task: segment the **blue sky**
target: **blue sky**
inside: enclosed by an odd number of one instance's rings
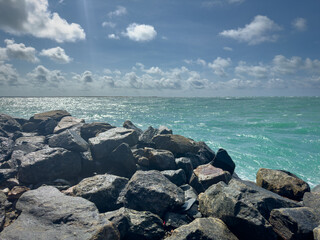
[[[254,0],[161,0],[135,0],[129,1],[113,0],[0,0],[0,96],[106,96],[119,95],[142,96],[277,96],[319,96],[320,89],[320,1],[316,0],[305,1],[295,0],[270,1]]]

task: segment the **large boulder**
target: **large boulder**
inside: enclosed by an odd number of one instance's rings
[[[138,134],[140,136],[143,132],[142,130],[133,124],[130,120],[126,120],[123,124],[123,127],[129,129],[135,130]]]
[[[159,134],[159,130],[154,128],[151,126],[149,126],[148,129],[143,132],[139,137],[139,143],[140,147],[154,147],[154,143],[152,142],[152,138],[155,136]]]
[[[291,240],[296,239],[313,240],[313,229],[317,227],[320,223],[320,218],[318,215],[314,214],[312,209],[307,207],[301,207],[299,208],[287,208],[275,209],[271,211],[270,218],[270,222],[277,233],[282,239]]]
[[[167,229],[175,229],[182,226],[183,225],[189,224],[192,221],[190,217],[187,216],[189,215],[179,213],[171,212],[167,212],[164,217],[164,222]]]
[[[0,163],[8,160],[10,157],[12,153],[14,146],[14,141],[10,138],[4,137],[0,137]]]
[[[186,240],[184,239],[215,240],[219,239],[228,240],[236,240],[238,239],[228,228],[220,219],[210,217],[208,218],[199,218],[190,223],[191,224],[184,225],[174,230],[170,237],[164,238],[167,240]]]
[[[21,131],[22,130],[21,126],[15,119],[8,115],[4,114],[0,114],[0,131],[5,135],[7,135],[7,133],[13,133],[17,131]]]
[[[314,192],[306,192],[303,197],[303,204],[306,208],[307,207],[311,208],[320,215],[320,193]]]
[[[55,128],[54,127],[53,133],[56,134],[57,134],[73,127],[84,123],[84,121],[83,119],[79,119],[71,116],[68,116],[64,117],[60,120]]]
[[[276,193],[287,198],[299,201],[302,200],[303,196],[305,192],[310,192],[310,188],[308,184],[304,181],[293,174],[289,172],[281,170],[275,170],[263,168],[260,168],[256,176],[256,181],[257,185],[262,187],[268,190]]]
[[[45,145],[46,140],[44,136],[39,136],[32,135],[28,136],[23,136],[17,139],[16,139],[14,148],[15,152],[16,150],[20,150],[24,152],[25,154],[36,151],[42,149]]]
[[[18,177],[19,181],[26,184],[37,184],[42,182],[51,181],[59,178],[66,179],[72,179],[78,177],[81,172],[81,157],[79,153],[69,151],[65,149],[61,148],[53,148],[47,147],[41,150],[23,155],[17,160],[21,163],[19,168]]]
[[[6,213],[5,207],[7,200],[7,198],[5,194],[1,191],[0,192],[0,232],[1,232],[5,223]]]
[[[318,185],[316,186],[312,189],[312,192],[320,192],[320,185]]]
[[[235,164],[232,159],[229,155],[225,149],[219,149],[211,163],[214,167],[220,168],[224,170],[229,172],[232,175],[234,171],[235,167]]]
[[[105,123],[95,122],[93,123],[88,123],[81,126],[81,130],[80,131],[81,133],[81,137],[87,141],[88,141],[89,138],[95,137],[100,133],[104,132],[113,128],[115,128],[116,127],[109,125],[111,124]]]
[[[320,224],[318,227],[313,230],[313,232],[314,240],[320,240]]]
[[[59,147],[64,148],[71,151],[84,152],[88,150],[89,146],[87,142],[78,134],[75,131],[67,129],[67,130],[60,133],[61,134],[56,134],[51,137],[48,142],[49,146],[53,148],[55,147]]]
[[[180,169],[176,170],[169,170],[161,171],[161,173],[173,183],[177,185],[178,186],[180,186],[186,183],[186,176],[184,170]]]
[[[123,200],[124,204],[126,207],[140,211],[149,211],[155,213],[161,217],[166,212],[173,209],[178,208],[184,203],[184,191],[172,183],[158,171],[153,170],[151,171],[137,171],[132,177],[125,188],[123,192],[124,199]]]
[[[176,158],[175,161],[177,168],[180,169],[184,170],[184,171],[186,175],[186,179],[188,183],[193,172],[193,166],[191,161],[190,158],[182,157],[180,158]]]
[[[73,194],[80,197],[87,199],[95,204],[100,212],[105,212],[115,210],[119,207],[117,200],[120,193],[127,183],[128,179],[121,177],[113,175],[107,174],[102,175],[98,175],[84,179],[79,183],[73,187]]]
[[[21,213],[17,220],[3,230],[0,234],[0,239],[13,240],[19,240],[30,239],[37,240],[48,239],[57,240],[61,239],[98,240],[114,240],[119,239],[119,233],[112,223],[99,214],[97,209],[94,204],[83,198],[66,196],[53,187],[45,186],[37,189],[29,191],[23,194],[17,202],[16,207]]]
[[[176,169],[175,159],[173,154],[170,151],[157,149],[147,148],[145,148],[144,151],[145,152],[145,156],[148,160],[148,168],[151,169],[162,171],[163,170],[172,170]]]

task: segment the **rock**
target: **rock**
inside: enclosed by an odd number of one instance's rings
[[[228,240],[236,240],[238,239],[228,228],[220,219],[210,217],[208,218],[200,218],[195,220],[188,225],[184,225],[174,230],[171,236],[164,239],[169,240],[177,240],[196,239],[215,240],[219,239]]]
[[[196,142],[183,136],[179,135],[165,134],[161,134],[163,135],[157,135],[152,138],[152,141],[155,145],[157,149],[162,149],[170,151],[174,154],[175,157],[179,157],[184,156],[184,154],[188,152],[192,153],[196,153],[198,152],[200,148]]]
[[[24,152],[25,154],[39,150],[43,148],[45,144],[45,140],[46,140],[44,136],[24,136],[17,139],[16,139],[15,143],[14,150],[20,150]]]
[[[23,125],[28,122],[28,120],[23,118],[14,117],[14,118],[20,125],[21,128],[22,126]]]
[[[312,209],[305,207],[301,207],[299,208],[286,208],[276,209],[272,210],[270,216],[270,220],[269,220],[272,225],[274,229],[281,238],[290,240],[293,239],[302,239],[306,240],[308,239],[313,240],[313,229],[317,227],[320,223],[319,220],[320,220],[319,216],[315,215]]]
[[[123,127],[127,129],[131,129],[136,131],[138,133],[139,137],[143,132],[140,128],[136,127],[130,120],[126,120],[123,124]]]
[[[94,204],[83,198],[66,196],[53,187],[45,186],[25,193],[21,196],[16,205],[17,209],[22,211],[20,216],[9,226],[4,229],[0,234],[0,238],[8,240],[41,239],[72,239],[87,240],[92,239],[99,240],[106,239],[110,240],[115,239],[119,239],[119,233],[109,221],[99,214]]]
[[[211,164],[215,167],[220,168],[224,170],[229,172],[232,176],[233,173],[235,168],[235,164],[229,155],[226,150],[222,149],[219,149],[214,159],[213,159]]]
[[[107,174],[102,175],[98,175],[84,179],[79,183],[73,187],[73,191],[74,195],[87,199],[95,204],[100,212],[105,212],[115,210],[119,207],[117,200],[122,189],[124,188],[128,181],[128,179],[121,177],[113,175]]]
[[[7,180],[16,176],[17,172],[17,170],[15,169],[0,169],[0,185],[4,185],[4,184],[6,181]]]
[[[186,175],[186,179],[188,183],[193,172],[193,167],[192,163],[190,159],[185,157],[180,157],[182,158],[176,158],[175,161],[177,168],[180,169],[184,170],[184,171]]]
[[[190,159],[191,162],[194,170],[196,168],[200,165],[203,165],[208,163],[208,162],[207,158],[205,158],[202,156],[198,154],[192,153],[186,153],[185,156],[186,158]]]
[[[112,222],[112,223],[118,230],[120,234],[120,238],[121,240],[125,238],[127,234],[129,227],[129,223],[130,219],[129,218],[128,209],[127,209],[123,207],[119,209],[114,211],[107,212],[103,214],[106,219]]]
[[[121,144],[124,143],[128,144],[130,146],[135,146],[138,140],[138,135],[136,131],[130,129],[120,128],[113,128],[109,130],[101,133],[100,133],[95,137],[89,139],[89,142],[93,157],[96,161],[98,161],[103,162],[106,157],[116,148]]]
[[[187,184],[183,185],[179,187],[184,191],[185,197],[185,201],[188,201],[190,199],[197,199],[198,197],[197,193],[194,189],[194,188]]]
[[[298,201],[302,200],[303,196],[305,192],[310,192],[310,188],[308,184],[304,181],[293,174],[289,172],[280,170],[275,170],[263,168],[260,168],[256,175],[256,179],[257,185],[262,187],[268,190],[276,193],[284,197]]]
[[[8,133],[13,133],[17,131],[21,131],[22,130],[21,126],[15,119],[8,115],[4,114],[0,114],[0,129],[5,132]]]
[[[184,192],[178,187],[172,183],[158,171],[153,170],[151,171],[138,171],[134,174],[125,188],[123,192],[124,199],[124,203],[125,207],[126,207],[140,211],[149,211],[158,215],[163,216],[165,212],[172,210],[181,206],[184,202]]]
[[[85,124],[81,126],[81,137],[87,141],[88,141],[89,138],[95,137],[100,133],[104,132],[113,128],[116,128],[107,123],[94,122],[94,123]]]
[[[59,121],[64,117],[68,116],[72,116],[67,111],[63,110],[52,110],[54,111],[50,111],[36,114],[32,117],[31,116],[30,121],[38,122],[39,121],[45,121],[49,119],[52,119],[58,122]]]
[[[53,180],[58,179],[56,178],[70,179],[78,177],[81,172],[81,157],[79,153],[69,151],[65,149],[59,148],[53,148],[47,147],[38,151],[29,153],[21,157],[19,160],[21,163],[18,174],[18,178],[22,183],[31,184],[36,184]]]
[[[158,130],[158,134],[172,134],[173,133],[171,129],[170,129],[165,126],[160,126]]]
[[[313,232],[314,240],[320,240],[320,224],[318,227],[313,230]]]
[[[201,193],[205,191],[204,187],[203,186],[200,182],[196,174],[194,172],[191,176],[189,183],[189,185],[193,187],[196,191],[197,193]]]
[[[178,186],[180,186],[186,183],[186,176],[184,170],[180,169],[178,170],[169,170],[161,171],[161,173],[173,183]]]
[[[150,148],[146,148],[144,149],[145,153],[145,156],[148,158],[149,162],[148,166],[150,169],[159,170],[172,170],[176,169],[175,159],[173,155],[170,151],[155,149]]]
[[[6,214],[5,207],[7,199],[6,195],[1,191],[0,192],[0,232],[1,232],[5,223]]]
[[[56,134],[51,137],[48,142],[49,146],[53,148],[55,147],[59,147],[64,148],[71,151],[82,152],[86,152],[89,148],[89,146],[87,142],[79,135],[74,131],[72,130],[67,129],[67,130],[60,133],[61,134]]]
[[[9,160],[14,147],[14,141],[12,139],[4,137],[0,137],[0,163],[5,161]]]
[[[316,213],[320,215],[320,193],[314,192],[306,192],[303,197],[303,205],[306,207],[312,208]]]
[[[53,133],[56,134],[60,133],[77,125],[84,123],[84,120],[82,119],[78,119],[74,117],[70,116],[65,116],[67,117],[64,117],[59,121],[57,125],[54,129]]]
[[[205,190],[209,188],[210,186],[219,182],[222,181],[228,184],[228,183],[231,179],[231,176],[229,172],[215,167],[210,164],[204,164],[206,165],[201,165],[199,166],[195,169],[193,171],[198,180]]]
[[[165,215],[164,220],[165,226],[170,229],[175,229],[183,225],[189,224],[191,221],[191,220],[186,214],[182,214],[171,212],[167,212]]]
[[[202,157],[200,158],[204,158],[207,160],[202,164],[205,164],[211,162],[215,157],[215,152],[208,147],[205,142],[198,142],[198,145],[200,149],[199,148],[198,155]]]
[[[153,147],[154,143],[153,145],[152,138],[155,136],[159,133],[159,130],[157,129],[155,129],[151,126],[149,126],[148,129],[143,132],[139,137],[139,145],[141,145],[141,147]]]
[[[12,188],[8,194],[8,199],[11,201],[18,200],[23,193],[29,190],[30,190],[30,188],[23,186],[16,186]]]
[[[312,189],[312,192],[320,192],[320,185],[318,185],[316,186]]]

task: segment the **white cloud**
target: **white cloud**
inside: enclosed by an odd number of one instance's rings
[[[52,60],[58,63],[64,64],[68,63],[72,61],[72,57],[71,59],[65,52],[65,50],[60,47],[55,47],[57,48],[44,49],[39,53],[41,54],[39,55],[48,57]]]
[[[320,60],[317,59],[313,60],[309,59],[311,58],[307,58],[305,61],[304,66],[305,64],[305,68],[309,73],[314,74],[320,74]]]
[[[7,39],[3,42],[7,43],[5,48],[0,48],[0,52],[1,56],[0,55],[0,60],[17,59],[23,60],[35,63],[39,61],[39,60],[36,56],[36,49],[32,47],[26,47],[25,44],[21,43],[17,44],[14,40],[8,39]]]
[[[231,59],[229,58],[225,59],[220,57],[217,57],[213,62],[208,64],[209,67],[213,69],[215,74],[221,77],[227,76],[227,73],[225,72],[225,68],[229,67],[231,64]]]
[[[191,65],[193,64],[202,65],[200,66],[205,66],[207,65],[206,61],[200,58],[196,59],[198,60],[193,60],[185,59],[184,62]]]
[[[297,57],[295,56],[290,59],[289,59],[282,55],[276,55],[273,60],[273,71],[277,74],[284,75],[293,74],[297,72],[302,66],[302,59],[299,57]]]
[[[108,38],[110,39],[114,39],[117,40],[121,38],[117,35],[115,34],[114,34],[108,34]]]
[[[4,62],[0,61],[0,86],[3,85],[16,86],[18,85],[19,75],[16,69],[10,64],[5,64]]]
[[[121,6],[117,6],[117,9],[114,11],[108,13],[108,17],[111,18],[117,16],[122,16],[127,14],[127,9],[125,7]]]
[[[116,27],[116,23],[108,21],[106,21],[102,23],[102,26],[105,27],[115,28]]]
[[[0,0],[0,28],[5,31],[15,35],[28,34],[41,38],[48,38],[60,42],[76,42],[74,41],[85,39],[85,32],[79,24],[73,23],[69,24],[66,20],[60,17],[58,13],[49,11],[48,6],[48,0]]]
[[[244,76],[242,75],[247,75],[256,78],[267,78],[269,72],[268,67],[262,65],[250,66],[249,66],[245,63],[247,62],[241,61],[235,69],[235,73]]]
[[[303,31],[307,30],[307,20],[303,18],[297,18],[293,20],[292,24],[293,28],[299,31]]]
[[[41,65],[38,65],[33,71],[27,74],[27,75],[32,83],[33,82],[36,86],[41,85],[46,85],[56,87],[58,87],[60,82],[64,82],[65,81],[65,77],[63,75],[61,71],[57,70],[52,70],[52,71]]]
[[[252,22],[246,25],[242,28],[227,30],[225,30],[219,33],[219,35],[237,40],[241,42],[246,42],[250,45],[254,45],[259,44],[263,42],[273,42],[277,40],[279,36],[274,32],[280,31],[281,29],[282,28],[273,21],[267,17],[259,15],[254,18]]]
[[[230,47],[224,47],[222,48],[226,51],[232,51],[234,50]]]
[[[133,23],[127,27],[125,34],[124,32],[123,35],[134,41],[141,42],[151,41],[152,40],[156,37],[157,33],[153,26],[149,25]]]

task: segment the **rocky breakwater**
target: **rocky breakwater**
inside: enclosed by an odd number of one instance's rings
[[[158,128],[149,127],[144,132],[129,121],[125,121],[122,127],[116,127],[106,123],[89,123],[73,117],[66,111],[57,110],[33,115],[29,120],[0,114],[0,239],[12,240],[27,239],[86,239],[90,240],[115,239],[168,239],[172,240],[197,239],[320,239],[320,199],[319,186],[310,191],[309,185],[293,174],[285,171],[266,169],[258,170],[256,183],[239,179],[235,172],[235,163],[225,149],[218,149],[216,153],[203,142],[198,142],[180,135],[173,134],[172,130],[162,126]]]

